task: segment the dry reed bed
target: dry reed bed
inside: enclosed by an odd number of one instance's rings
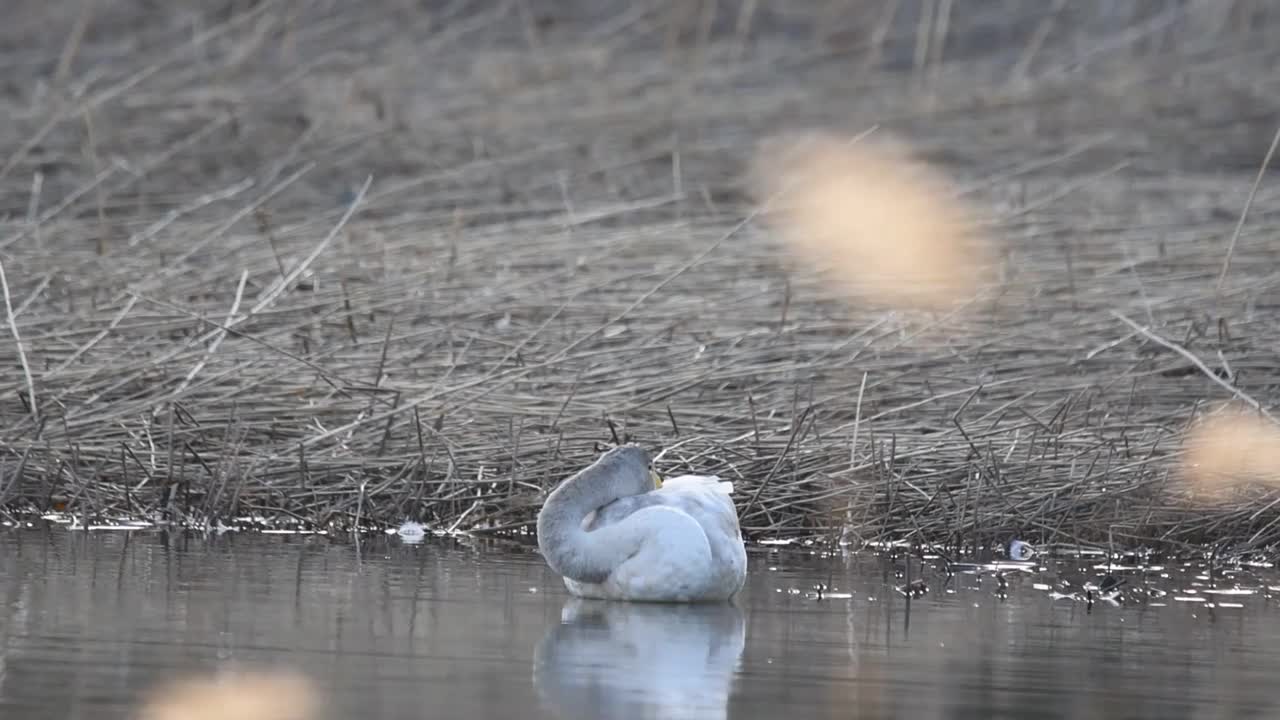
[[[1266,407],[1277,385],[1276,187],[1262,183],[1219,291],[1224,254],[1272,130],[1260,117],[1276,111],[1265,27],[1186,12],[1163,25],[1135,23],[1081,56],[1082,31],[1068,24],[1030,53],[1026,17],[1009,53],[945,58],[920,73],[888,70],[865,39],[813,39],[822,18],[760,19],[741,35],[730,5],[705,37],[689,40],[660,2],[617,18],[561,29],[504,5],[444,19],[392,5],[377,10],[268,2],[206,14],[192,7],[143,18],[137,35],[87,32],[77,45],[5,39],[3,64],[50,74],[12,91],[13,122],[0,131],[0,251],[17,342],[2,343],[0,504],[11,517],[62,506],[83,517],[152,516],[175,520],[257,516],[344,527],[420,518],[436,528],[489,532],[527,528],[546,489],[617,439],[666,448],[665,469],[717,473],[738,482],[741,519],[750,537],[832,536],[980,541],[1009,537],[1140,543],[1222,541],[1262,548],[1280,537],[1272,492],[1247,487],[1195,501],[1174,473],[1182,431],[1205,404],[1233,396],[1168,343],[1189,352]],[[1001,246],[996,283],[956,313],[915,314],[846,305],[785,256],[744,195],[743,169],[757,140],[779,128],[824,124],[852,134],[879,122],[951,172],[965,197],[988,211]],[[884,27],[880,57],[914,40],[920,28]],[[78,5],[53,5],[47,24],[72,30]],[[962,38],[968,20],[957,11],[947,31]],[[1205,107],[1236,106],[1230,125]],[[56,65],[74,48],[60,83]]]

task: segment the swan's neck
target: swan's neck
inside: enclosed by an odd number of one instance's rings
[[[619,498],[636,493],[608,477],[599,477],[590,472],[584,472],[567,480],[549,496],[538,516],[537,533],[539,546],[549,566],[559,574],[581,583],[602,583],[619,564],[634,555],[644,541],[645,529],[625,520],[590,532],[583,529],[583,522],[588,514]]]

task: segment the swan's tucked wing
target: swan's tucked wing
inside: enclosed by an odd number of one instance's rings
[[[584,528],[589,531],[619,522],[639,510],[649,506],[662,505],[681,510],[692,516],[709,532],[726,532],[733,537],[738,537],[736,510],[731,497],[734,485],[715,476],[684,475],[664,480],[662,488],[643,494],[620,498],[594,511],[584,519]]]
[[[695,517],[710,533],[713,527],[721,531],[727,531],[730,526],[734,529],[731,535],[737,536],[737,517],[735,505],[731,497],[733,484],[722,480],[715,476],[702,476],[684,475],[664,481],[662,488],[647,494],[663,496],[667,504],[680,509]]]

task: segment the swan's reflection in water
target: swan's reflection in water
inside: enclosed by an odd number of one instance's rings
[[[562,609],[562,623],[552,627],[535,649],[533,683],[546,708],[566,718],[725,718],[733,680],[745,643],[745,621],[741,610],[732,604],[676,605],[614,602],[572,598]]]

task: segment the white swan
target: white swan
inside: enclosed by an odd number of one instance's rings
[[[552,569],[563,576],[570,594],[586,598],[663,602],[725,601],[737,593],[745,582],[747,560],[736,511],[730,496],[732,485],[715,477],[682,476],[663,482],[653,470],[648,452],[635,445],[613,448],[588,467],[566,480],[548,497],[537,518],[538,547]]]

